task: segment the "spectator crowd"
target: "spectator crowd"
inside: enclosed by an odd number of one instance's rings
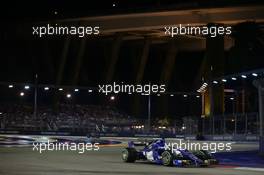
[[[108,106],[86,105],[78,105],[60,104],[55,112],[51,106],[39,106],[36,115],[34,115],[34,110],[31,106],[14,104],[5,104],[0,106],[0,115],[1,129],[12,130],[30,130],[34,131],[38,130],[47,131],[82,131],[99,130],[105,132],[110,128],[114,131],[118,131],[120,127],[132,126],[138,121],[123,112],[121,112],[115,108]]]

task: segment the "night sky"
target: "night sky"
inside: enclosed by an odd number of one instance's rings
[[[239,5],[257,4],[261,4],[264,2],[260,0],[216,0],[212,1],[208,0],[99,0],[95,1],[85,0],[66,0],[47,0],[39,2],[35,1],[12,1],[1,2],[1,18],[6,20],[9,19],[21,21],[22,20],[30,21],[34,21],[52,19],[59,19],[75,17],[94,16],[96,15],[109,14],[128,13],[139,12],[161,10],[170,10],[191,8],[212,7],[221,7]]]
[[[236,5],[238,1],[234,0],[230,1],[218,1],[168,0],[146,0],[92,1],[69,1],[55,0],[42,2],[12,1],[1,5],[1,16],[2,22],[0,31],[1,49],[1,69],[0,82],[34,83],[34,76],[37,72],[40,84],[55,84],[57,71],[60,64],[60,58],[64,42],[64,38],[51,38],[47,39],[25,38],[21,38],[25,33],[11,33],[20,25],[28,22],[37,23],[41,21],[59,19],[125,13],[153,11],[169,9],[170,10],[189,8],[214,7],[230,6]],[[104,81],[105,71],[108,65],[107,60],[111,51],[110,46],[112,39],[92,39],[87,42],[84,56],[85,58],[82,64],[79,79],[77,84],[71,84],[72,72],[72,66],[80,45],[80,39],[76,38],[72,40],[61,84],[71,86],[96,86]],[[225,75],[255,69],[263,68],[264,64],[263,59],[263,31],[261,25],[249,24],[244,26],[238,26],[235,30],[234,36],[236,44],[229,50],[225,52]],[[177,56],[171,80],[168,87],[168,91],[176,91],[195,92],[197,88],[201,85],[200,69],[205,55],[205,51],[196,51],[194,52],[179,52]],[[131,83],[135,83],[136,70],[142,47],[142,42],[134,41],[125,41],[120,49],[119,58],[115,70],[113,81]],[[162,66],[161,66],[167,51],[167,44],[156,44],[151,46],[145,72],[142,83],[159,83]],[[191,111],[193,105],[197,99],[191,99],[188,103],[181,98],[178,99],[170,102],[171,108],[175,105],[180,107],[170,113],[174,114],[185,115],[200,114],[199,106]],[[126,96],[115,103],[125,110],[129,111],[129,103]],[[240,0],[239,4],[242,5],[263,3],[262,1],[246,0]],[[6,95],[5,89],[1,95],[3,102],[11,96]],[[78,100],[88,102],[87,98],[83,97]],[[95,102],[98,97],[93,97],[91,103]],[[153,105],[159,108],[159,102]],[[146,115],[146,109],[141,114]],[[146,99],[143,104],[146,105]],[[181,105],[186,103],[190,105]]]

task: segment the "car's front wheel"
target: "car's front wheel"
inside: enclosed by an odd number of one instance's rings
[[[173,154],[169,151],[165,151],[161,154],[162,158],[162,164],[166,166],[172,166],[173,164]]]

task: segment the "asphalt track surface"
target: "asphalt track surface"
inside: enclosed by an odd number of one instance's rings
[[[159,165],[155,165],[151,163],[142,162],[130,163],[123,163],[121,159],[121,147],[117,146],[118,147],[101,147],[99,151],[87,151],[83,154],[73,151],[48,151],[41,154],[37,151],[33,151],[32,148],[26,147],[21,148],[13,147],[8,148],[6,147],[0,147],[0,174],[3,175],[102,175],[106,174],[113,175],[176,175],[228,175],[256,175],[260,174],[263,175],[263,169],[251,169],[245,168],[239,169],[235,169],[235,167],[221,165],[216,167],[198,168],[188,168],[166,167]]]

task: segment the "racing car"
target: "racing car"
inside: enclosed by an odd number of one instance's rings
[[[207,151],[203,150],[193,151],[194,152],[189,151],[186,149],[172,149],[167,146],[164,139],[159,139],[146,143],[141,144],[139,143],[135,143],[132,141],[128,142],[128,147],[123,150],[122,153],[122,158],[124,162],[134,163],[137,160],[143,160],[148,161],[167,166],[176,166],[180,167],[191,166],[206,166],[214,164],[218,164],[218,160],[216,160],[212,154]],[[137,150],[135,146],[144,146],[144,148],[142,149]]]

